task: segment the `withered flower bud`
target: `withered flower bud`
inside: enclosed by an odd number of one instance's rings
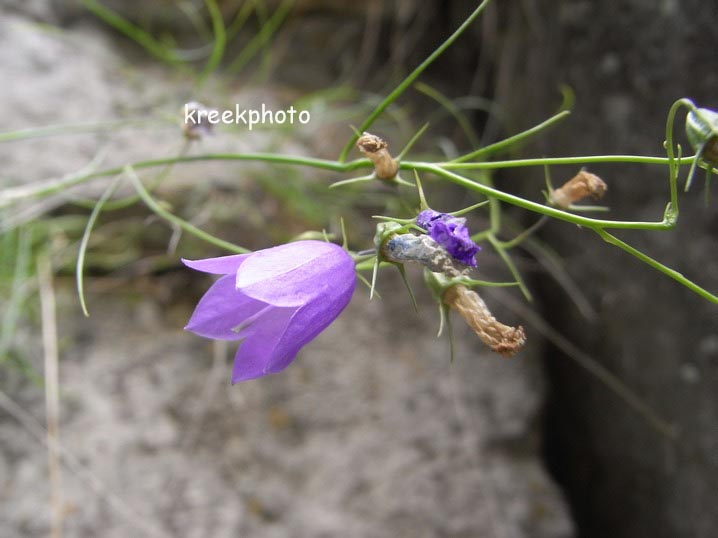
[[[573,203],[590,196],[594,200],[600,199],[605,193],[607,189],[607,185],[600,177],[582,170],[576,175],[561,187],[550,192],[549,200],[553,205],[562,209],[568,209]]]
[[[493,351],[505,357],[511,357],[521,349],[526,341],[526,336],[522,325],[517,328],[505,325],[496,320],[481,297],[475,292],[463,285],[459,284],[450,287],[445,291],[442,298],[443,302],[459,313],[484,343]]]
[[[397,263],[416,262],[423,265],[433,272],[440,273],[450,277],[456,277],[463,276],[470,268],[455,260],[448,251],[432,238],[427,235],[401,234],[394,234],[384,241],[381,247],[381,253],[384,259]]]
[[[399,164],[392,158],[387,149],[388,145],[384,140],[377,136],[366,132],[365,131],[356,143],[357,148],[371,160],[374,164],[376,177],[382,180],[391,180],[395,178],[399,168]]]

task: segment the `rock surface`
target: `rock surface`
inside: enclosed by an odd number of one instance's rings
[[[718,475],[718,440],[716,395],[718,391],[718,309],[708,302],[634,258],[604,243],[594,233],[553,222],[542,237],[565,258],[565,266],[587,297],[596,315],[592,322],[584,320],[565,293],[546,278],[540,287],[546,319],[643,397],[648,405],[679,428],[677,443],[669,442],[596,380],[554,350],[547,354],[554,396],[550,407],[549,452],[554,472],[567,487],[582,537],[713,537],[718,527],[718,514],[713,507]],[[671,103],[682,97],[692,98],[699,106],[718,109],[716,59],[718,5],[696,1],[670,2],[623,0],[616,2],[540,2],[542,33],[524,32],[516,48],[531,51],[511,68],[513,86],[504,97],[513,104],[519,117],[539,118],[559,97],[536,95],[545,80],[570,84],[577,98],[571,118],[542,138],[539,155],[639,154],[664,156],[665,121]],[[714,180],[708,205],[704,205],[702,171],[688,194],[680,193],[680,219],[672,232],[615,232],[619,237],[715,293],[718,288],[716,193]],[[605,201],[612,209],[611,218],[660,221],[668,199],[667,169],[659,166],[593,165],[587,168],[607,181],[609,188]],[[687,154],[691,153],[683,134],[683,113],[677,115],[675,135]],[[551,175],[570,177],[577,169],[554,167]],[[532,179],[542,185],[541,170]]]
[[[428,304],[419,318],[406,303],[391,305],[368,301],[365,293],[358,293],[347,311],[282,374],[230,387],[228,380],[233,349],[213,345],[178,329],[189,312],[186,304],[167,309],[148,299],[130,305],[125,298],[104,296],[90,320],[66,316],[60,330],[73,344],[64,349],[61,367],[62,410],[61,438],[63,446],[103,485],[98,493],[82,480],[84,474],[65,469],[62,492],[67,536],[121,536],[133,533],[178,536],[366,537],[427,536],[567,537],[572,533],[561,496],[549,480],[538,457],[537,417],[543,393],[539,364],[531,353],[514,362],[487,355],[462,327],[454,364],[448,361],[446,341],[434,338],[436,321]],[[46,451],[7,417],[0,427],[0,442],[9,468],[3,479],[2,526],[7,537],[46,536],[48,527]],[[43,404],[38,390],[15,391],[25,408],[38,413]],[[72,311],[73,295],[61,301],[61,312]],[[116,508],[116,497],[128,505],[122,511]],[[100,297],[90,297],[91,306],[100,302]]]

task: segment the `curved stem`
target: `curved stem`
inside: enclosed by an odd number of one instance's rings
[[[718,303],[718,296],[711,293],[685,277],[679,272],[666,266],[646,255],[602,229],[598,228],[593,230],[605,241],[622,249],[657,270],[663,273],[704,298],[714,303]]]

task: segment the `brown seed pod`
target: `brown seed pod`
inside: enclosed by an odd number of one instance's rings
[[[551,204],[562,209],[567,209],[574,203],[590,196],[594,200],[600,199],[605,193],[607,189],[606,183],[599,177],[594,174],[582,170],[561,187],[550,192],[549,199]]]
[[[377,136],[366,132],[365,131],[356,143],[357,148],[371,160],[374,164],[376,177],[382,180],[392,180],[396,177],[399,167],[398,163],[392,158],[387,149],[388,145],[384,140]]]
[[[496,320],[481,297],[476,292],[460,284],[447,288],[442,297],[443,302],[459,313],[484,343],[493,351],[505,357],[511,357],[521,349],[526,341],[525,331],[521,325],[517,328],[505,325]]]

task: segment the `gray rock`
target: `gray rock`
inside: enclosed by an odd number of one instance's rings
[[[718,330],[718,309],[713,305],[648,266],[600,240],[594,233],[556,222],[544,230],[543,239],[562,254],[566,268],[588,298],[597,315],[593,322],[583,319],[565,293],[545,278],[539,287],[547,319],[646,400],[646,404],[677,426],[679,437],[675,444],[665,439],[595,379],[555,352],[548,357],[555,394],[550,407],[549,451],[554,472],[568,488],[581,536],[588,538],[610,536],[713,537],[718,526],[718,515],[713,508],[718,475],[718,430],[715,426],[718,388],[714,340]],[[700,106],[718,108],[716,93],[717,6],[696,1],[652,2],[626,0],[618,2],[559,2],[563,19],[555,19],[556,2],[540,2],[546,26],[543,35],[524,33],[518,49],[533,51],[514,65],[510,95],[502,96],[516,105],[516,117],[537,118],[555,105],[555,96],[540,97],[535,90],[545,81],[560,80],[574,89],[577,100],[571,119],[545,136],[532,154],[548,155],[627,154],[664,155],[665,122],[669,107],[677,98],[690,97]],[[617,236],[714,292],[718,289],[716,250],[715,183],[707,207],[703,202],[702,172],[688,194],[680,193],[680,218],[675,230],[668,232],[616,232]],[[668,170],[662,166],[594,165],[587,168],[601,176],[610,185],[605,201],[612,209],[611,218],[659,221],[668,200]],[[689,155],[680,112],[673,132]],[[532,177],[534,199],[540,199],[541,170]],[[555,168],[551,172],[571,175],[577,171]]]
[[[456,358],[450,364],[447,341],[435,339],[434,308],[423,302],[420,317],[403,300],[390,305],[368,301],[365,293],[358,293],[347,311],[282,374],[230,387],[228,359],[235,351],[222,345],[213,352],[210,342],[180,331],[177,320],[189,313],[186,304],[169,311],[148,300],[131,305],[120,296],[89,297],[93,315],[89,320],[63,315],[61,332],[76,343],[64,349],[61,367],[62,410],[61,443],[102,485],[99,491],[88,486],[83,473],[64,470],[65,531],[69,535],[118,537],[155,527],[157,535],[186,536],[364,537],[427,536],[569,537],[572,531],[561,495],[546,475],[537,456],[536,425],[544,388],[534,351],[511,361],[487,353],[475,337],[459,326]],[[22,448],[4,486],[0,521],[7,537],[46,535],[48,526],[46,451],[10,419],[0,424],[1,453]],[[70,294],[61,303],[61,312],[71,311],[75,298]],[[40,400],[24,402],[31,410]]]

